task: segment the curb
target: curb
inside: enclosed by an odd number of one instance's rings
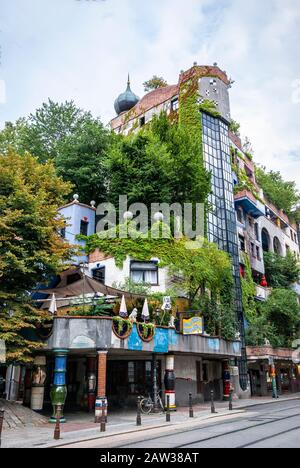
[[[135,434],[156,429],[165,428],[175,428],[188,422],[198,422],[198,423],[220,418],[222,417],[234,415],[243,413],[244,411],[238,408],[230,412],[227,411],[218,413],[201,418],[197,417],[197,416],[193,419],[189,419],[186,421],[180,421],[168,423],[164,423],[159,425],[147,426],[142,427],[138,429],[134,429],[120,432],[108,433],[106,435],[100,436],[90,437],[85,439],[65,442],[62,441],[61,443],[57,444],[46,445],[39,448],[57,448],[66,447],[77,443],[81,443],[99,440],[99,441],[104,440],[108,438],[120,436],[126,434]]]

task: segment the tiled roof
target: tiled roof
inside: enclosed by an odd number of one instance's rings
[[[145,95],[136,105],[132,110],[127,113],[121,115],[112,120],[111,125],[113,129],[118,128],[119,126],[124,124],[126,116],[131,115],[132,113],[132,118],[135,118],[143,114],[149,110],[169,100],[175,96],[179,93],[179,85],[170,85],[170,86],[159,88]]]

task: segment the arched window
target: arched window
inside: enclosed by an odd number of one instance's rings
[[[263,251],[265,252],[269,252],[270,250],[270,237],[268,232],[264,227],[262,230],[262,234],[261,239],[262,237],[262,243]]]
[[[282,255],[282,247],[280,242],[278,238],[276,237],[274,237],[273,245],[274,249],[274,252],[278,255]]]

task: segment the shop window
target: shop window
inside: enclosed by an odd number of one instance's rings
[[[156,262],[131,262],[130,272],[131,280],[136,284],[142,284],[144,283],[152,285],[159,285],[158,276],[158,266]]]
[[[81,220],[80,227],[80,234],[86,236],[88,235],[88,227],[89,225],[88,221],[84,220]]]
[[[206,384],[209,380],[209,374],[208,367],[208,363],[203,363],[202,368],[202,378],[203,382],[206,382]]]

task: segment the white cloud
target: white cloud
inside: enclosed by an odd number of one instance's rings
[[[127,72],[131,72],[132,86],[137,94],[143,95],[142,83],[154,74],[162,74],[171,84],[177,81],[180,70],[189,68],[195,60],[200,64],[210,64],[216,61],[237,81],[231,91],[232,116],[242,124],[242,132],[250,138],[254,147],[256,160],[269,168],[281,170],[286,178],[296,179],[300,188],[300,141],[299,137],[300,105],[295,97],[300,97],[296,83],[300,80],[300,66],[298,46],[300,39],[300,15],[299,0],[179,0],[152,0],[146,3],[139,0],[78,1],[74,0],[26,0],[26,7],[24,0],[2,0],[5,9],[0,15],[3,43],[2,47],[4,74],[9,99],[6,105],[1,107],[0,120],[15,119],[32,111],[49,97],[57,100],[74,99],[77,104],[108,121],[114,115],[113,106],[114,99],[126,86]]]

